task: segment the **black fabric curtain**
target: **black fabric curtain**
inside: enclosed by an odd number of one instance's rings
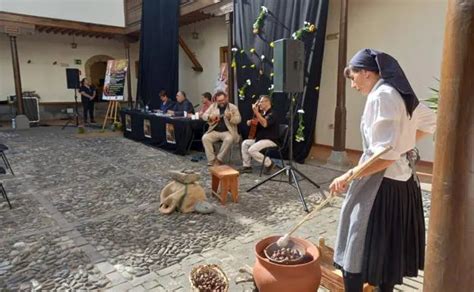
[[[142,13],[140,43],[139,76],[137,92],[137,96],[144,105],[148,105],[151,109],[158,108],[161,103],[158,93],[163,89],[167,91],[169,97],[174,98],[178,88],[178,31],[179,7],[180,1],[160,0],[143,0],[142,5]]]
[[[314,141],[314,131],[317,112],[324,46],[328,8],[328,0],[262,0],[258,1],[252,0],[234,0],[234,46],[238,51],[233,53],[235,58],[237,86],[240,90],[249,79],[252,85],[246,87],[245,97],[239,97],[238,105],[244,121],[252,118],[251,104],[255,102],[259,95],[271,93],[273,65],[272,60],[274,51],[270,45],[273,41],[284,38],[291,38],[293,33],[304,26],[305,21],[315,25],[317,29],[315,33],[307,34],[302,40],[305,44],[305,91],[298,96],[295,111],[302,108],[304,112],[304,142],[296,142],[292,139],[294,147],[294,160],[302,164],[309,153]],[[283,123],[288,123],[289,96],[283,93],[272,93],[273,108],[282,118]],[[253,34],[253,25],[260,12],[261,6],[265,6],[269,10],[259,34]],[[241,131],[245,138],[248,132],[247,126],[242,126]],[[298,127],[298,115],[295,113],[295,134]],[[255,49],[255,53],[250,52],[251,48]]]

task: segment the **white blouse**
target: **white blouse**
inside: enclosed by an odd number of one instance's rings
[[[370,151],[374,153],[383,147],[392,146],[392,150],[380,157],[383,159],[397,161],[385,170],[385,177],[396,180],[405,181],[411,177],[412,171],[405,153],[414,148],[416,144],[416,131],[418,130],[429,133],[434,133],[436,126],[436,114],[424,104],[420,103],[414,111],[411,118],[408,116],[404,102],[398,91],[381,79],[377,82],[367,98],[363,115],[361,121],[361,129],[367,143]]]

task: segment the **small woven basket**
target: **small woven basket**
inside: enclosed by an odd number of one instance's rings
[[[189,280],[191,284],[191,291],[196,292],[203,292],[200,290],[194,285],[194,281],[193,280],[197,278],[201,273],[213,271],[214,272],[218,275],[218,277],[224,280],[225,285],[224,290],[224,292],[228,292],[229,286],[229,281],[227,277],[220,267],[214,264],[210,264],[208,265],[201,265],[194,267],[193,268],[190,274],[189,279]]]

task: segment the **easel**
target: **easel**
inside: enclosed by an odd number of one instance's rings
[[[108,106],[105,118],[104,119],[102,130],[104,130],[107,124],[108,119],[109,120],[113,120],[113,122],[111,123],[115,124],[118,120],[118,111],[121,109],[119,101],[115,100],[110,100]]]

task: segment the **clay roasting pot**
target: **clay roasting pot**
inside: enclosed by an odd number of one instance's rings
[[[260,292],[286,292],[290,291],[307,292],[312,292],[317,291],[321,280],[321,270],[319,260],[319,251],[317,247],[307,240],[291,237],[291,240],[304,248],[307,259],[305,263],[293,265],[288,265],[273,263],[265,256],[264,251],[266,247],[278,240],[281,236],[272,236],[261,240],[255,245],[256,261],[253,270],[253,274],[256,285]]]

